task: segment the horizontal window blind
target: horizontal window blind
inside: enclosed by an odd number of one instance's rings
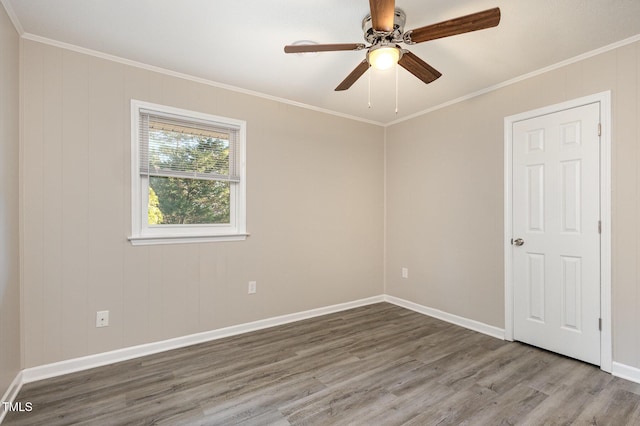
[[[139,125],[140,175],[212,180],[240,182],[238,159],[239,128],[187,117],[147,110],[140,109]]]

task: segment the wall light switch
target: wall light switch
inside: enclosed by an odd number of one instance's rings
[[[401,274],[402,278],[408,278],[408,268],[403,267],[401,271]]]
[[[257,290],[257,282],[255,281],[250,281],[248,284],[248,294],[255,294]]]

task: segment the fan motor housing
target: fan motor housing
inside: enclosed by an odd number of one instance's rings
[[[369,14],[363,19],[362,26],[364,34],[364,39],[369,43],[373,45],[377,44],[381,42],[394,43],[403,42],[403,36],[404,28],[406,21],[406,15],[404,11],[398,8],[395,9],[393,31],[389,32],[381,32],[373,30],[371,14]]]

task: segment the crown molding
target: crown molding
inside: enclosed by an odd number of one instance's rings
[[[301,108],[369,124],[383,127],[384,123],[334,111],[295,101],[259,92],[238,87],[191,75],[155,66],[94,50],[28,33],[25,33],[20,36],[24,39],[95,57],[130,66],[206,85],[230,91],[252,96],[277,102]],[[4,3],[6,0],[0,0]]]
[[[531,72],[480,90],[452,100],[387,123],[383,126],[389,127],[435,111],[482,95],[514,84],[572,64],[610,51],[640,41],[640,34],[636,35],[585,53]]]
[[[9,0],[0,0],[0,2],[3,6],[8,16],[16,30],[19,36],[24,36],[24,30]]]

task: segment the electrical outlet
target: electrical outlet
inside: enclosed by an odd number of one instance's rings
[[[105,327],[109,325],[109,311],[98,311],[96,314],[96,327]]]
[[[403,267],[401,271],[401,274],[402,278],[408,278],[408,268],[404,267]]]
[[[257,290],[257,282],[255,281],[249,281],[248,286],[248,294],[255,294]]]

